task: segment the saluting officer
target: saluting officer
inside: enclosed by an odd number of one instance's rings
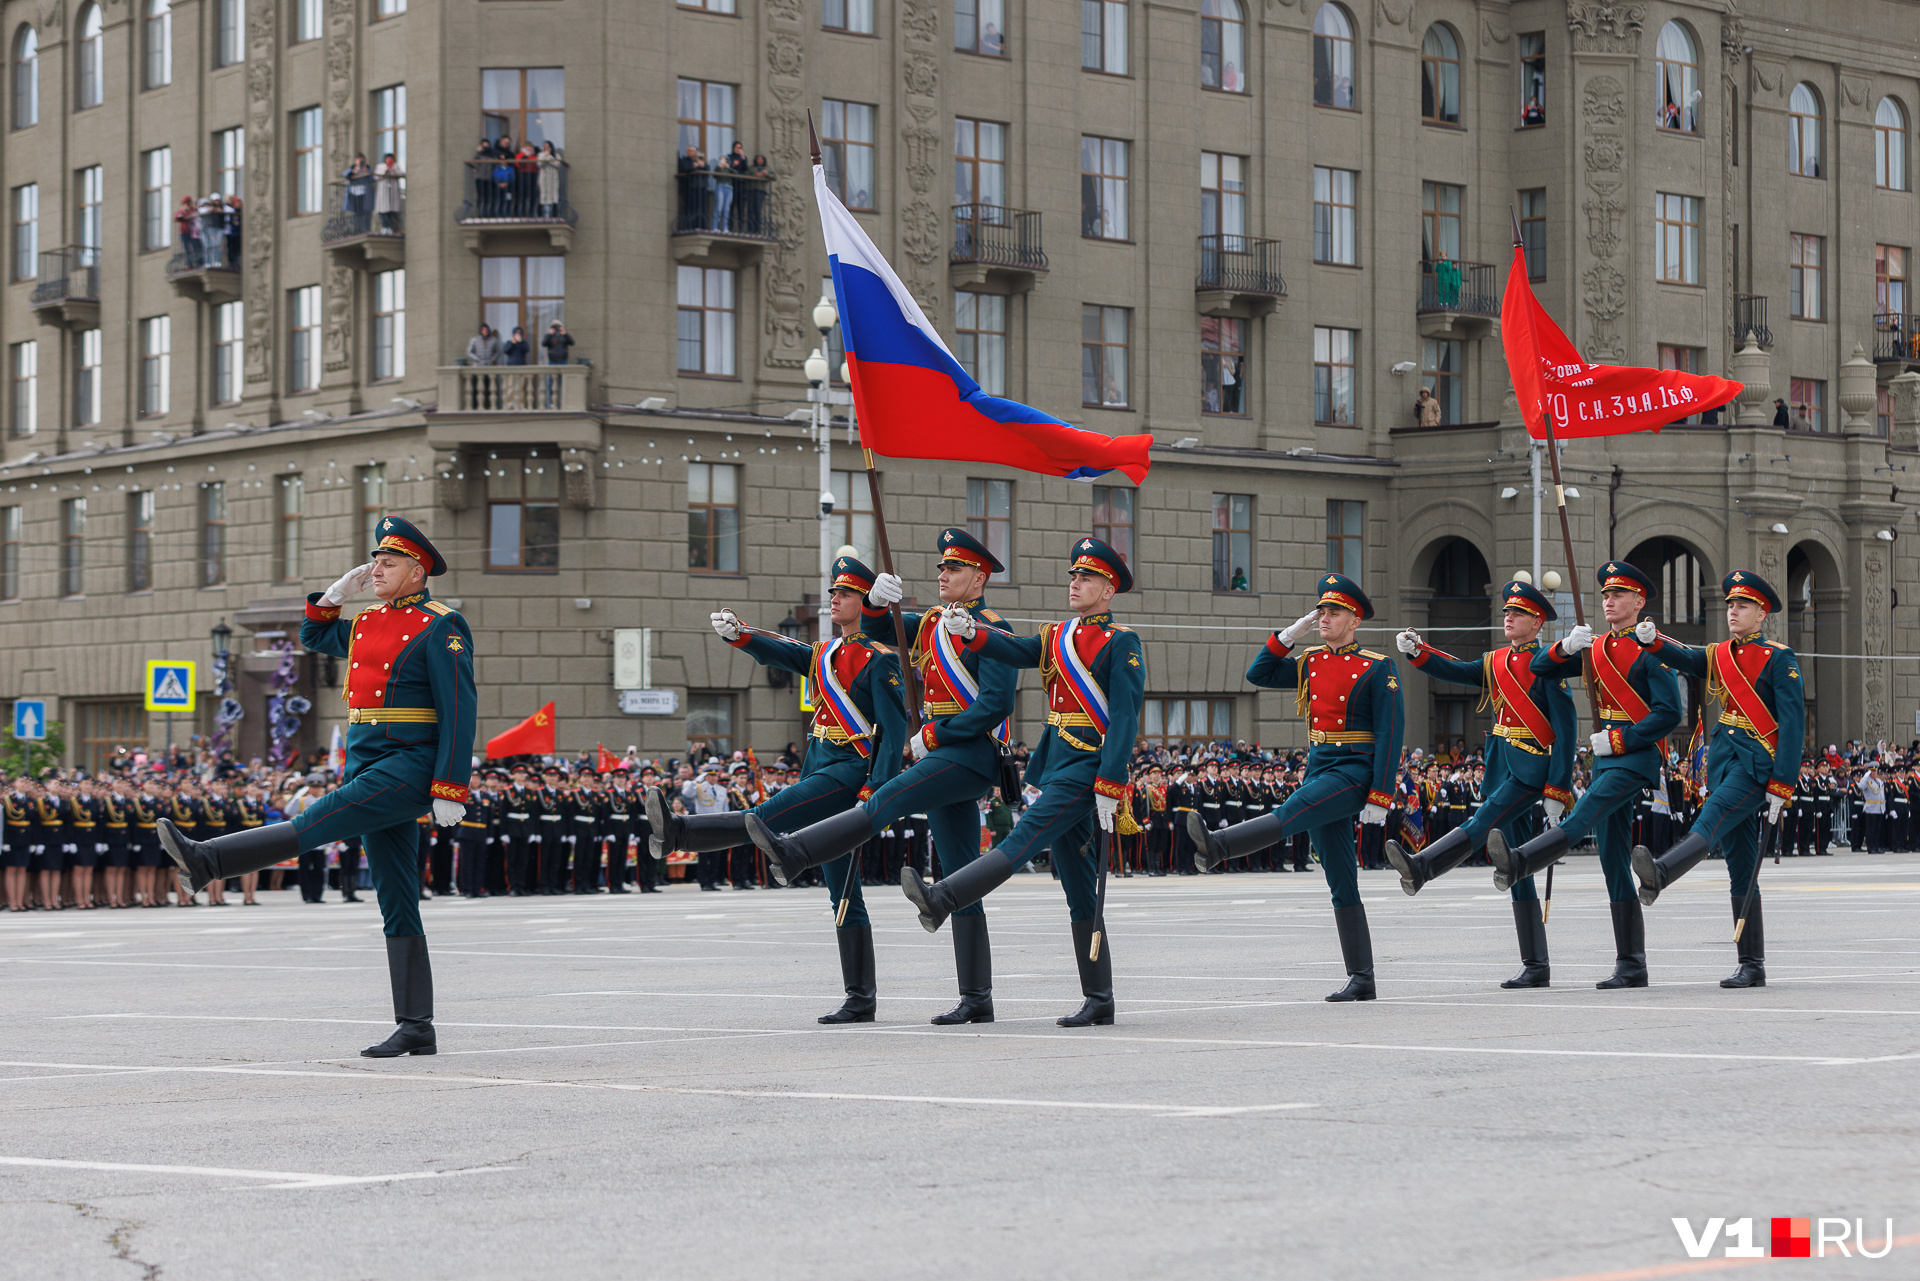
[[[1721,711],[1708,743],[1708,797],[1689,834],[1657,859],[1643,846],[1632,850],[1632,866],[1640,881],[1639,901],[1651,907],[1662,890],[1699,863],[1716,846],[1724,852],[1734,919],[1738,921],[1757,879],[1759,861],[1755,817],[1764,804],[1769,821],[1776,820],[1795,792],[1805,726],[1804,692],[1794,650],[1760,635],[1767,616],[1781,607],[1776,592],[1761,576],[1745,570],[1734,570],[1723,579],[1730,639],[1699,650],[1661,636],[1648,624],[1641,625],[1641,639],[1649,654],[1671,669],[1706,681],[1708,695],[1720,699]],[[1737,943],[1738,968],[1720,986],[1731,988],[1766,986],[1761,897],[1754,891]]]

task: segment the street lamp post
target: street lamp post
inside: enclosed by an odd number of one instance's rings
[[[814,407],[813,430],[819,461],[819,615],[818,636],[824,641],[832,632],[829,598],[834,544],[830,521],[835,501],[832,490],[831,459],[831,406],[833,394],[827,385],[830,369],[825,353],[830,346],[830,334],[839,317],[831,296],[824,291],[812,310],[812,318],[821,336],[821,343],[804,362],[804,371],[809,384],[809,398]]]

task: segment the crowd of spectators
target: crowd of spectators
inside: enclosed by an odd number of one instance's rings
[[[204,197],[183,196],[173,215],[186,266],[191,269],[205,268],[235,270],[239,269],[242,216],[242,202],[239,195],[214,192]]]
[[[679,210],[676,232],[712,231],[751,236],[767,236],[766,210],[767,188],[774,177],[764,154],[748,157],[742,142],[734,141],[727,152],[711,157],[703,156],[698,147],[689,144],[678,158]]]
[[[564,220],[563,156],[549,139],[535,147],[530,140],[516,144],[511,135],[495,139],[481,138],[469,162],[469,179],[472,185],[472,217],[521,221]]]

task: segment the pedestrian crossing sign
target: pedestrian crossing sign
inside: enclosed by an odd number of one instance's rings
[[[193,713],[195,706],[195,666],[192,661],[148,660],[146,667],[145,696],[145,710],[152,712],[177,713]]]

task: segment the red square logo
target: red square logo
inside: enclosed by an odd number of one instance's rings
[[[1811,1257],[1810,1218],[1772,1218],[1771,1223],[1771,1257]]]

